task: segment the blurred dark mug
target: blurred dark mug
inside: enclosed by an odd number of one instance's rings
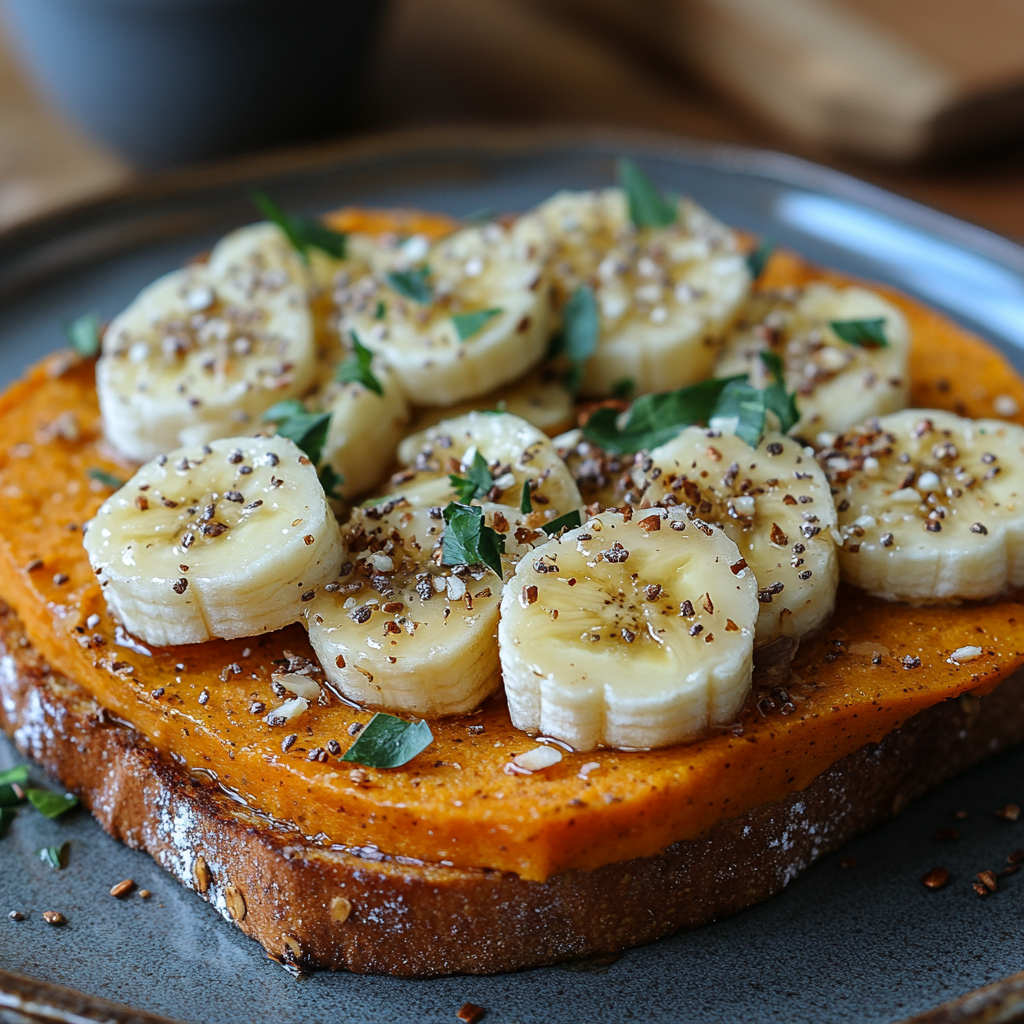
[[[1,0],[9,32],[37,85],[61,112],[134,163],[147,167],[173,166],[338,130],[352,117],[355,92],[378,32],[388,0]]]

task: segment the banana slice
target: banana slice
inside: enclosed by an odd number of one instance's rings
[[[801,418],[790,433],[813,440],[821,433],[841,432],[866,419],[903,409],[909,401],[909,371],[910,331],[901,311],[879,294],[860,287],[839,288],[819,282],[799,291],[757,293],[748,303],[735,329],[729,335],[715,367],[715,377],[747,373],[758,386],[770,384],[770,373],[758,354],[772,351],[782,359],[787,390],[794,392]],[[830,324],[880,321],[878,327],[888,345],[867,347],[843,340]]]
[[[404,394],[394,373],[379,360],[375,360],[372,374],[384,393],[380,395],[362,382],[330,383],[317,398],[316,405],[331,413],[330,424],[321,459],[344,478],[337,491],[347,500],[364,494],[379,484],[394,463],[395,453],[409,419],[409,411]]]
[[[422,716],[442,716],[469,712],[497,690],[500,684],[495,636],[502,585],[500,578],[483,567],[442,566],[440,562],[445,525],[440,510],[417,506],[402,498],[368,508],[357,508],[342,532],[348,556],[339,577],[303,609],[311,643],[331,684],[350,700]],[[502,561],[505,575],[513,560],[513,523],[497,508],[486,514],[487,526],[500,526],[512,542]]]
[[[217,637],[227,639],[264,633],[300,620],[303,606],[323,584],[334,578],[343,559],[339,527],[325,500],[314,466],[292,441],[279,437],[239,437],[211,441],[209,445],[183,447],[149,462],[101,506],[83,538],[86,551],[102,585],[108,607],[130,632],[157,646],[198,643]]]
[[[749,690],[752,667],[752,646],[758,607],[756,584],[733,542],[721,530],[688,519],[682,509],[608,510],[538,549],[519,563],[503,594],[498,632],[501,666],[513,724],[520,729],[561,739],[581,751],[597,747],[654,748],[695,740],[710,727],[730,722],[742,707]]]
[[[580,391],[588,396],[610,396],[624,381],[631,381],[637,393],[665,391],[697,382],[711,375],[720,339],[731,325],[750,289],[750,275],[733,232],[690,201],[680,200],[678,222],[666,228],[635,228],[630,221],[625,194],[620,189],[559,193],[516,222],[513,232],[520,245],[547,253],[555,287],[555,307],[559,312],[580,284],[593,286],[600,315],[600,334],[595,352],[586,365]]]
[[[214,249],[207,264],[196,264],[168,274],[144,289],[126,310],[116,317],[105,334],[96,373],[98,395],[107,439],[126,456],[143,461],[183,444],[196,444],[231,435],[253,422],[274,402],[304,393],[316,379],[317,361],[313,321],[307,297],[313,279],[276,226],[259,224],[229,234]]]
[[[575,405],[573,396],[563,383],[564,373],[546,365],[531,371],[519,380],[473,400],[448,408],[423,408],[416,410],[415,420],[417,431],[421,431],[446,419],[452,419],[473,411],[488,410],[501,410],[522,418],[548,435],[553,436],[571,427],[575,419]]]
[[[514,244],[507,231],[494,223],[483,227],[467,228],[428,247],[426,240],[400,262],[391,261],[391,270],[379,267],[336,295],[342,331],[354,330],[365,344],[382,355],[393,368],[413,404],[427,406],[448,406],[486,393],[517,378],[543,358],[547,344],[550,308],[540,257]]]
[[[521,508],[524,483],[529,485],[531,505],[547,519],[553,519],[581,506],[580,494],[568,469],[548,437],[524,420],[510,414],[473,412],[453,420],[447,420],[403,440],[398,451],[399,462],[408,467],[391,478],[392,487],[416,505],[445,505],[458,496],[450,479],[452,474],[464,480],[480,479],[476,495],[465,500],[486,501],[516,508]],[[486,461],[491,484],[484,489],[488,481],[475,466],[478,456]]]
[[[1024,427],[1001,421],[964,419],[944,411],[910,409],[875,420],[841,437],[834,445],[818,454],[833,486],[843,543],[838,552],[842,578],[879,597],[920,603],[989,598],[1024,582]]]
[[[633,479],[634,466],[647,457],[645,453],[621,456],[605,452],[583,437],[582,430],[577,428],[555,437],[553,443],[559,456],[566,464],[577,485],[583,502],[591,513],[628,504],[639,504],[640,498]]]
[[[759,647],[778,636],[803,637],[819,629],[833,612],[839,575],[834,536],[836,514],[826,477],[811,455],[797,441],[777,433],[768,433],[754,450],[735,435],[688,427],[674,440],[654,450],[635,471],[636,486],[641,490],[641,504],[685,505],[691,513],[722,528],[736,545],[757,580],[759,601],[756,641]]]

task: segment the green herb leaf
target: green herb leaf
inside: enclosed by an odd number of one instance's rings
[[[433,743],[433,735],[427,723],[422,720],[413,722],[384,713],[376,713],[361,732],[356,740],[339,760],[374,768],[395,768],[406,764]]]
[[[582,522],[580,514],[578,510],[573,510],[547,523],[542,525],[542,529],[546,534],[551,535],[557,534],[564,528],[575,528],[581,526]]]
[[[630,398],[635,390],[635,381],[631,378],[626,377],[621,379],[613,384],[612,391],[614,397],[621,400],[626,400]]]
[[[116,476],[99,468],[93,467],[87,470],[88,477],[99,482],[113,490],[117,490],[124,486],[125,482]]]
[[[56,818],[78,804],[78,798],[71,794],[55,793],[51,791],[31,788],[26,790],[28,801],[41,813],[48,818]]]
[[[378,300],[375,309],[374,317],[376,320],[380,320],[384,318],[386,314],[386,305],[382,300]]]
[[[433,290],[427,281],[430,271],[428,267],[424,266],[413,270],[387,272],[385,278],[390,287],[405,298],[423,305],[430,304],[433,300]]]
[[[346,358],[339,366],[334,376],[337,381],[343,383],[354,382],[362,385],[379,396],[383,397],[383,387],[372,371],[373,352],[360,342],[355,332],[351,331],[350,336],[354,349],[353,354]]]
[[[340,488],[344,484],[345,478],[343,474],[339,473],[328,463],[321,468],[318,475],[326,496],[330,499],[338,501],[344,500]]]
[[[632,160],[622,159],[617,162],[618,180],[627,197],[630,217],[636,227],[666,227],[674,223],[678,216],[678,204],[672,202],[660,192],[654,184]]]
[[[330,229],[314,219],[289,217],[269,196],[258,190],[252,190],[251,197],[262,213],[282,230],[289,242],[305,263],[309,263],[309,248],[315,248],[337,259],[344,259],[346,250],[346,236]]]
[[[66,865],[69,846],[69,842],[65,842],[59,846],[50,846],[42,848],[38,852],[40,859],[49,866],[55,870],[60,870]]]
[[[876,318],[839,321],[831,321],[829,325],[839,338],[844,342],[864,348],[869,348],[889,347],[883,328],[887,318],[880,317]]]
[[[448,475],[451,485],[462,504],[468,504],[475,498],[484,496],[491,488],[493,484],[493,478],[486,459],[477,451],[465,478],[454,474]]]
[[[624,424],[619,426],[620,413],[615,409],[606,407],[597,409],[590,417],[583,429],[584,436],[590,441],[611,454],[630,454],[642,450],[649,450],[674,438],[683,427],[696,423],[706,423],[714,413],[716,405],[725,387],[732,381],[744,381],[745,374],[737,377],[713,379],[673,391],[642,396],[633,403]]]
[[[499,399],[494,408],[475,410],[482,414],[491,415],[502,415],[507,413],[507,401],[504,399]]]
[[[797,408],[795,393],[787,393],[784,377],[782,360],[775,352],[761,351],[760,358],[773,377],[773,383],[765,389],[766,406],[779,418],[781,432],[786,433],[800,420],[800,414]]]
[[[263,416],[264,421],[276,421],[275,430],[278,435],[290,439],[317,465],[320,460],[330,427],[331,413],[308,413],[298,399],[290,399],[274,404]]]
[[[502,579],[501,555],[504,551],[505,537],[484,524],[483,510],[477,506],[468,506],[452,502],[442,511],[446,526],[442,541],[442,565],[484,564]]]
[[[0,771],[0,785],[11,784],[13,783],[23,785],[27,783],[28,779],[28,768],[24,765],[20,765],[10,769]]]
[[[0,807],[14,807],[22,804],[25,800],[24,791],[18,783],[12,784],[0,784]]]
[[[755,387],[744,380],[733,380],[723,390],[712,416],[716,420],[728,419],[735,420],[735,425],[731,428],[734,433],[752,447],[756,447],[764,432],[767,405],[765,392]]]
[[[465,341],[477,334],[489,320],[503,312],[502,308],[491,308],[470,313],[456,314],[451,317],[460,341]]]
[[[756,281],[760,278],[775,248],[774,242],[770,238],[765,238],[758,244],[757,248],[746,255],[746,263],[752,279]]]
[[[100,349],[101,337],[101,323],[99,315],[93,311],[80,316],[66,326],[65,331],[71,345],[75,352],[86,358],[97,355]]]
[[[10,825],[17,816],[17,809],[5,807],[0,807],[0,839],[5,835]]]
[[[520,510],[522,514],[530,514],[533,510],[530,487],[531,480],[526,480],[523,485],[521,499]]]
[[[563,313],[562,341],[561,350],[574,365],[582,365],[596,350],[600,329],[600,318],[594,291],[587,285],[581,285],[574,292],[565,306]]]

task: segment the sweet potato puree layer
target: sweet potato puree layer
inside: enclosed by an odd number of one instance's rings
[[[33,642],[54,667],[83,684],[109,712],[133,724],[152,744],[268,815],[294,823],[310,839],[422,860],[513,871],[530,880],[657,853],[675,841],[698,836],[718,821],[801,788],[845,755],[879,739],[924,708],[968,691],[985,693],[1024,661],[1024,605],[1011,601],[948,609],[893,606],[845,589],[826,631],[800,649],[794,668],[800,682],[790,687],[796,711],[758,710],[756,691],[736,726],[697,744],[647,752],[566,753],[559,765],[531,775],[508,774],[506,765],[535,741],[512,728],[503,700],[494,698],[480,713],[431,723],[436,742],[403,769],[361,771],[333,756],[325,763],[307,760],[307,753],[336,739],[344,749],[352,742],[348,727],[371,717],[331,696],[287,727],[272,728],[249,709],[255,700],[275,707],[270,682],[286,652],[314,658],[300,626],[256,638],[166,649],[146,649],[112,623],[81,544],[81,528],[111,490],[87,475],[94,466],[125,479],[134,470],[103,444],[92,365],[65,354],[45,360],[0,398],[0,596],[18,611]],[[1024,410],[1024,385],[1001,355],[943,318],[898,294],[885,290],[906,312],[914,329],[913,401],[977,416],[994,416],[996,397],[1009,396]],[[779,253],[768,268],[767,284],[798,283],[816,276],[843,281]],[[960,667],[947,661],[952,651],[968,644],[983,647],[983,656]],[[299,738],[285,754],[281,739],[292,731]]]

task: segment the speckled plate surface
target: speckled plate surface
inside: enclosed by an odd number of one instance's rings
[[[969,884],[977,871],[1005,866],[1007,854],[1024,844],[1024,823],[997,818],[993,812],[1007,802],[1024,804],[1024,749],[1017,749],[953,781],[887,824],[809,869],[774,900],[717,924],[627,952],[614,963],[582,963],[509,975],[414,981],[340,974],[294,979],[193,893],[183,890],[147,857],[113,842],[81,809],[54,823],[26,810],[0,842],[0,968],[194,1024],[392,1022],[399,1024],[450,1022],[463,1002],[479,1004],[495,1024],[628,1021],[886,1022],[904,1019],[1022,970],[1024,873],[1006,879],[997,893],[979,899]],[[521,210],[559,189],[610,183],[616,155],[632,155],[664,186],[690,195],[721,217],[831,266],[900,287],[997,343],[1024,371],[1024,250],[1003,239],[831,171],[777,154],[689,144],[661,137],[565,131],[500,132],[468,131],[412,134],[260,160],[155,182],[0,236],[0,384],[64,341],[60,324],[89,309],[111,317],[148,281],[210,245],[224,231],[253,218],[245,189],[264,187],[292,211],[313,213],[340,204],[414,205],[459,215],[485,208]],[[71,1011],[17,1010],[0,976],[0,1020],[84,1019]],[[152,899],[111,900],[110,886],[128,876],[154,893]],[[70,841],[68,867],[56,872],[38,859],[38,848]],[[919,883],[922,872],[941,863],[953,873],[948,887],[933,893]],[[45,910],[61,910],[69,924],[55,929],[41,919]],[[18,760],[11,746],[0,739],[0,769]],[[938,828],[957,828],[958,841],[934,839]],[[957,1021],[982,1020],[969,1008],[957,1012]],[[1006,1008],[985,1020],[1016,1020]],[[855,857],[856,867],[842,868],[841,857]],[[25,921],[8,920],[10,910],[22,911]],[[114,1019],[94,1007],[90,1018]]]

